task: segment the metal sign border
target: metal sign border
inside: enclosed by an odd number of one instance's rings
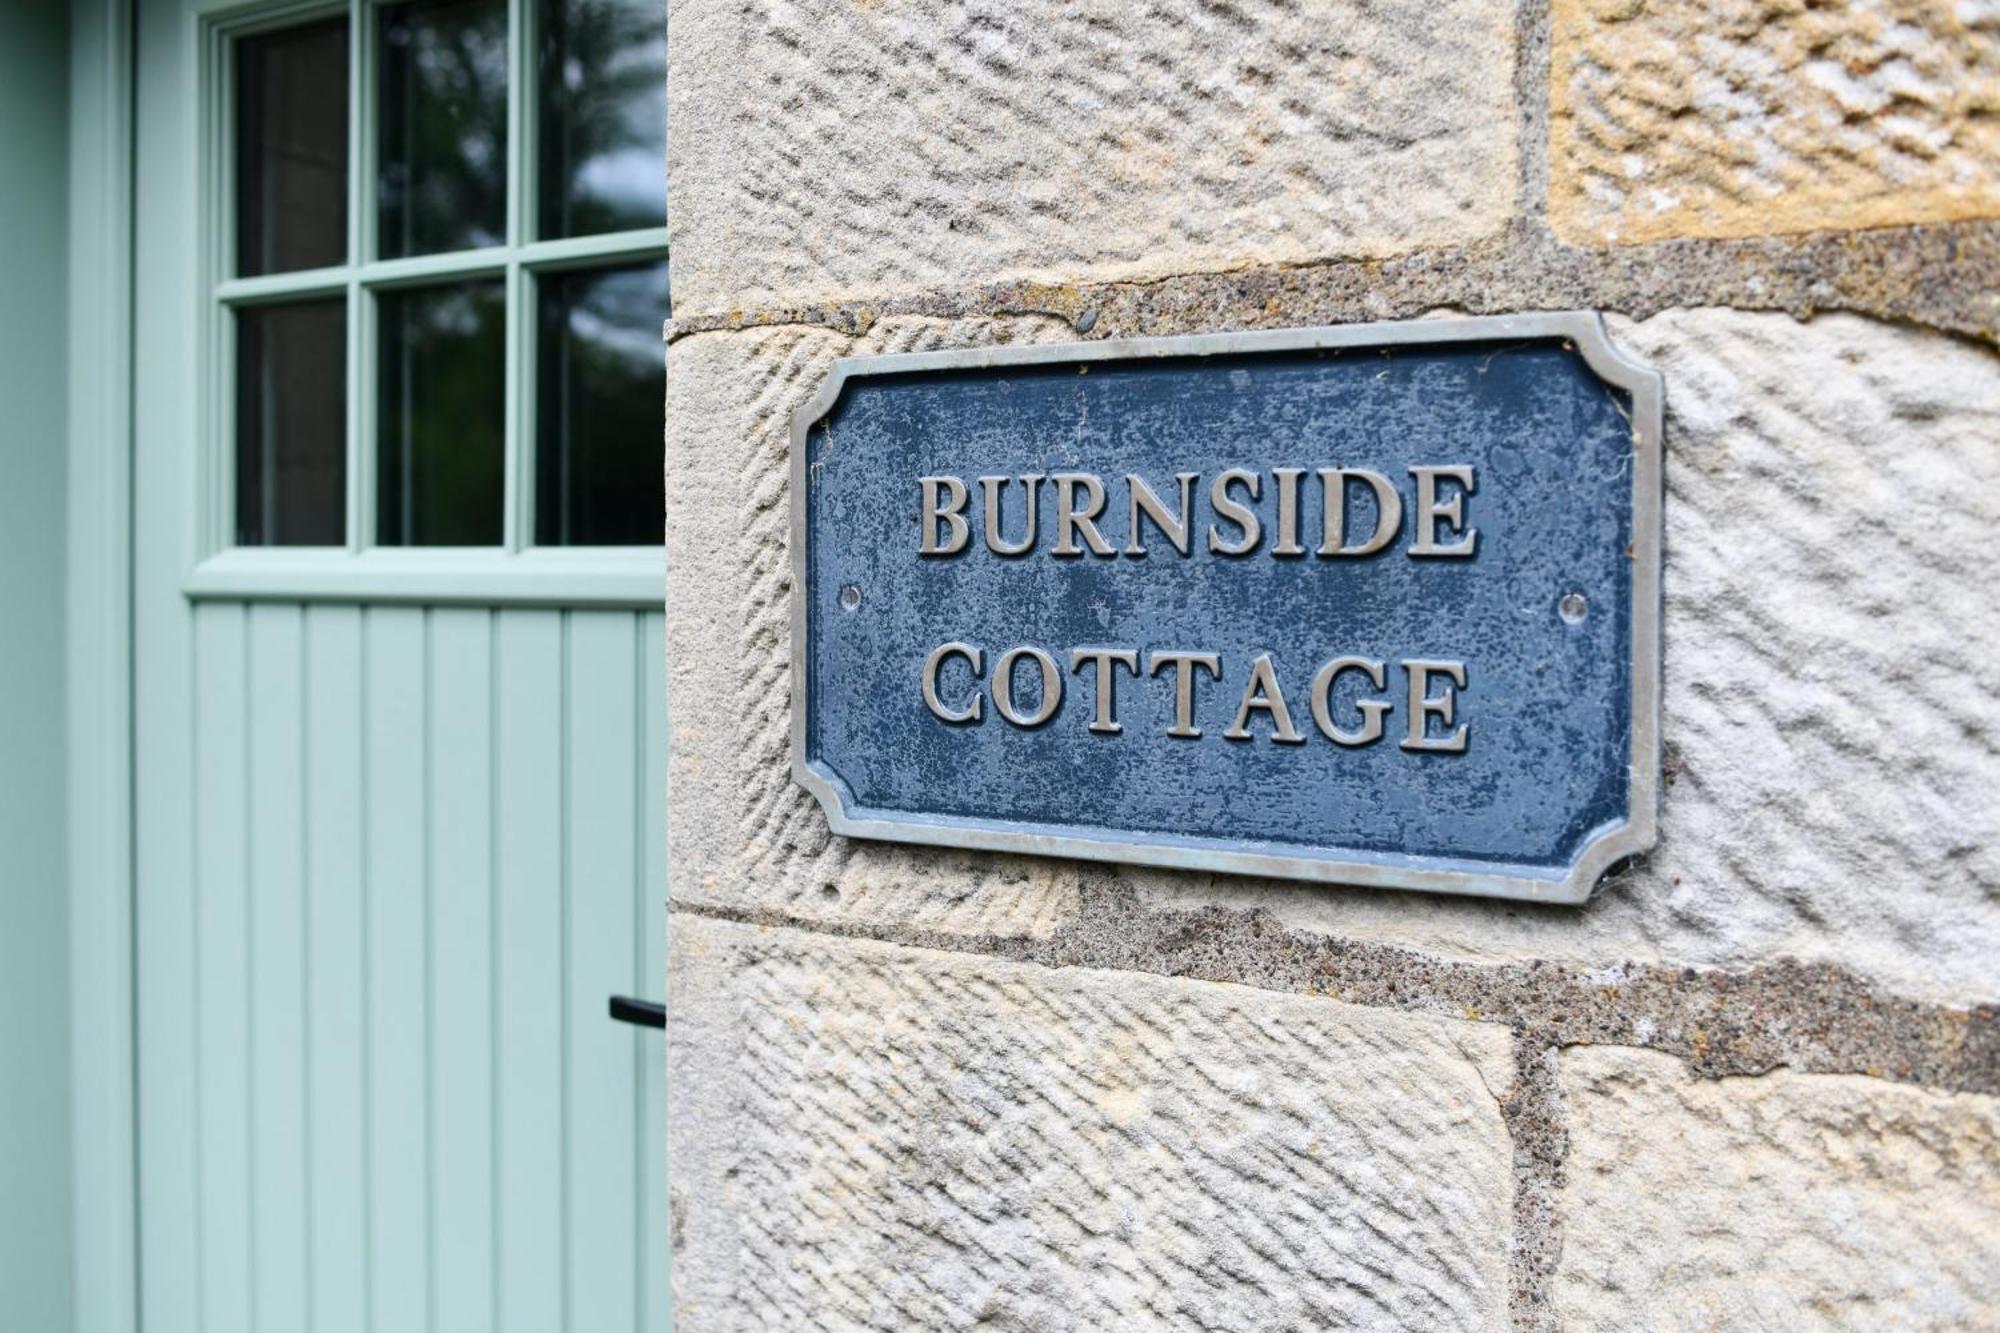
[[[1562,904],[1585,903],[1605,870],[1656,842],[1660,780],[1660,701],[1664,379],[1659,372],[1626,358],[1611,341],[1599,312],[1563,312],[1378,322],[1312,328],[978,348],[836,359],[817,393],[793,413],[790,439],[791,537],[791,755],[794,778],[822,805],[833,833],[874,840],[1062,857],[1297,880]],[[1551,338],[1569,338],[1594,373],[1631,396],[1634,456],[1630,789],[1628,815],[1594,830],[1560,877],[1536,867],[1398,854],[1304,853],[1290,845],[1103,831],[1103,835],[1063,826],[850,808],[851,790],[834,769],[807,756],[807,441],[810,428],[832,410],[850,380],[911,372],[1170,357],[1193,358],[1276,351],[1367,348]]]

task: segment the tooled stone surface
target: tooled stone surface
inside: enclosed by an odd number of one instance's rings
[[[1800,4],[1792,0],[1553,0],[1549,220],[1565,240],[1632,242],[1679,236],[1732,236],[2000,216],[2000,6],[1989,0],[1864,0],[1860,3]]]
[[[682,901],[779,903],[806,912],[886,917],[967,933],[1043,934],[1074,911],[1076,871],[1064,862],[860,843],[831,837],[819,809],[790,776],[790,702],[788,429],[791,411],[815,391],[834,356],[1062,337],[1066,328],[1051,320],[937,322],[887,320],[863,340],[816,330],[782,329],[740,339],[695,339],[672,349],[668,391],[668,672],[676,719],[670,742],[670,885]]]
[[[684,309],[716,309],[1020,277],[1134,276],[1268,260],[1387,254],[1494,233],[1513,212],[1516,187],[1513,6],[1500,0],[1440,0],[1421,6],[1366,3],[1338,10],[1260,0],[980,0],[964,5],[925,0],[682,0],[672,9],[670,182],[675,300]]]
[[[1470,903],[1428,904],[1217,887],[1203,899],[1269,906],[1285,921],[1489,957],[1520,949],[1555,957],[1628,956],[1672,962],[1740,964],[1784,955],[1845,964],[1915,996],[1990,1001],[2000,927],[2000,603],[1993,596],[1980,536],[2000,520],[2000,357],[1951,340],[1841,315],[1799,324],[1783,317],[1682,311],[1614,329],[1615,340],[1666,374],[1668,407],[1663,731],[1667,763],[1659,848],[1643,862],[1608,881],[1575,919],[1549,911],[1495,912]]]
[[[1047,1331],[1142,1327],[1495,1329],[1506,1326],[1512,1154],[1499,1107],[1513,1073],[1504,1030],[1230,986],[1017,964],[681,917],[676,920],[668,1002],[677,1320],[701,1330],[987,1328]]]
[[[1549,909],[837,841],[788,771],[786,423],[837,354],[1072,335],[1053,321],[882,320],[862,338],[791,328],[696,336],[672,344],[669,422],[669,659],[674,694],[672,887],[677,900],[850,924],[884,923],[1033,939],[1076,925],[1085,884],[1111,885],[1153,908],[1263,909],[1293,930],[1402,945],[1453,958],[1747,965],[1785,956],[1843,965],[1907,995],[1957,1002],[1993,1000],[1992,958],[2000,955],[2000,610],[1981,554],[2000,508],[2000,357],[1950,339],[1846,316],[1796,322],[1784,316],[1691,310],[1614,329],[1615,340],[1667,373],[1669,405],[1664,733],[1669,761],[1659,849],[1604,885],[1585,909]]]
[[[1567,1221],[1554,1295],[1562,1326],[1574,1329],[1968,1329],[2000,1323],[2000,1098],[1892,1086],[1865,1078],[1784,1073],[1698,1082],[1672,1057],[1614,1047],[1590,1047],[1561,1055],[1570,1147],[1560,1203]]]

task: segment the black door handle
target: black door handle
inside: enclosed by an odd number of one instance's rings
[[[639,1026],[663,1029],[665,1025],[665,1011],[663,1005],[619,995],[611,995],[608,1001],[609,1016],[614,1020]]]

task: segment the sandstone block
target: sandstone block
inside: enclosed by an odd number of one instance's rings
[[[668,992],[676,1321],[699,1330],[1001,1328],[1051,1331],[1142,1327],[1499,1329],[1506,1326],[1512,1172],[1498,1101],[1512,1076],[1507,1034],[1498,1027],[1378,1011],[1237,987],[1083,970],[1063,971],[677,916]]]
[[[2000,946],[2000,748],[1991,735],[2000,682],[2000,610],[1983,544],[2000,515],[2000,357],[1952,339],[1845,315],[1813,319],[1707,310],[1614,325],[1614,338],[1667,376],[1667,453],[1663,732],[1667,758],[1659,847],[1642,863],[1604,883],[1581,913],[1223,885],[1172,887],[1159,899],[1263,905],[1291,924],[1409,944],[1467,957],[1535,956],[1742,965],[1784,955],[1841,964],[1916,996],[1959,1003],[1991,1001]]]
[[[1013,279],[1045,281],[1147,276],[1258,261],[1384,255],[1491,234],[1511,216],[1515,191],[1514,6],[1501,0],[1440,0],[1421,6],[1178,1],[1136,6],[1117,0],[876,0],[690,0],[675,5],[669,85],[674,300],[683,311],[717,311]]]
[[[1563,1326],[1575,1329],[1967,1329],[2000,1325],[2000,1098],[1926,1091],[1867,1078],[1789,1073],[1698,1082],[1669,1056],[1600,1046],[1566,1051],[1561,1062],[1567,1097],[1570,1151],[1561,1203],[1566,1229],[1555,1292]]]
[[[1994,999],[1992,959],[2000,955],[2000,756],[1991,719],[2000,690],[2000,609],[1985,552],[2000,513],[2000,357],[1952,339],[1844,315],[1800,323],[1783,315],[1688,310],[1614,328],[1614,338],[1668,375],[1664,732],[1668,758],[1660,847],[1578,909],[1552,909],[837,840],[789,772],[787,422],[836,355],[1075,336],[1056,320],[884,320],[859,338],[799,327],[697,335],[672,345],[668,434],[669,664],[673,692],[671,885],[677,899],[872,925],[1035,938],[1094,928],[1077,906],[1086,885],[1127,885],[1146,908],[1260,907],[1294,928],[1396,943],[1453,957],[1748,965],[1782,955],[1842,964],[1913,996],[1959,1002]]]
[[[863,339],[796,327],[695,336],[669,348],[667,465],[668,671],[674,718],[669,753],[669,883],[677,900],[776,909],[796,915],[895,922],[967,934],[1043,937],[1074,913],[1079,868],[1075,863],[835,839],[813,799],[792,779],[790,767],[790,596],[788,440],[790,412],[814,392],[835,356],[1075,336],[1053,319],[944,322],[901,318],[880,323]]]
[[[1722,237],[2000,217],[2000,8],[1986,0],[1861,0],[1857,3],[1815,4],[1791,0],[1552,0],[1550,218],[1559,236],[1571,241],[1629,243],[1688,236]]]

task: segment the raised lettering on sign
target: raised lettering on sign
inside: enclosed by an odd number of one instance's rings
[[[1006,559],[1034,554],[1042,547],[1045,526],[1054,530],[1048,555],[1147,558],[1146,526],[1179,557],[1199,551],[1238,558],[1267,550],[1274,557],[1302,557],[1308,550],[1300,543],[1298,490],[1305,468],[1269,468],[1278,499],[1276,523],[1267,548],[1263,521],[1249,504],[1262,496],[1264,472],[1233,467],[1217,473],[1207,486],[1205,507],[1190,504],[1201,478],[1198,473],[1179,472],[1166,492],[1179,498],[1171,509],[1151,483],[1134,473],[1107,481],[1092,473],[979,475],[977,503],[966,481],[950,474],[920,477],[920,555],[952,558],[976,549],[971,539],[975,526],[983,535],[983,550]],[[1363,467],[1317,467],[1321,528],[1311,554],[1326,558],[1361,558],[1384,550],[1402,534],[1405,504],[1395,484],[1383,473]],[[1477,488],[1472,464],[1412,465],[1413,493],[1408,555],[1421,558],[1473,558],[1478,532],[1468,522],[1466,497]],[[1346,521],[1357,495],[1365,496],[1366,535]],[[1190,544],[1190,531],[1207,533],[1199,549]],[[1053,510],[1039,501],[1046,489],[1054,490]],[[1122,543],[1105,537],[1106,526],[1123,535]],[[1122,491],[1124,504],[1111,504]]]
[[[977,526],[986,553],[1008,559],[1032,555],[1042,542],[1042,489],[1054,487],[1052,556],[1148,557],[1142,527],[1149,522],[1178,558],[1192,558],[1198,549],[1226,558],[1247,558],[1265,547],[1265,531],[1257,512],[1232,498],[1232,486],[1258,500],[1264,474],[1240,467],[1218,471],[1209,486],[1206,512],[1189,505],[1200,474],[1175,474],[1178,505],[1170,510],[1146,479],[1131,473],[1109,486],[1094,473],[978,475],[979,516],[968,515],[974,490],[956,475],[921,476],[919,555],[935,558],[962,558],[981,550],[970,537]],[[992,696],[996,715],[1017,727],[1038,728],[1056,715],[1065,688],[1053,658],[1036,646],[1013,647],[1000,654],[993,679],[956,704],[943,700],[938,680],[949,659],[959,659],[980,683],[986,655],[980,647],[955,641],[939,645],[924,662],[920,690],[924,706],[941,722],[975,725],[985,720],[984,693]],[[1404,502],[1389,478],[1368,468],[1317,467],[1322,530],[1313,554],[1326,559],[1374,556],[1396,540],[1403,527]],[[1407,554],[1413,558],[1472,558],[1479,532],[1467,522],[1466,497],[1477,488],[1472,464],[1412,465],[1414,523]],[[1456,724],[1456,693],[1467,686],[1467,666],[1457,660],[1405,659],[1400,664],[1408,679],[1408,729],[1400,747],[1422,754],[1464,754],[1470,724]],[[1381,739],[1393,702],[1381,695],[1354,699],[1362,723],[1348,728],[1334,722],[1331,693],[1341,671],[1360,671],[1381,691],[1385,664],[1362,657],[1335,656],[1297,688],[1319,733],[1336,746],[1360,747]],[[1225,740],[1252,741],[1251,714],[1261,714],[1269,741],[1303,744],[1271,653],[1265,652],[1242,667],[1243,686]],[[1173,739],[1195,740],[1207,733],[1194,722],[1197,667],[1219,684],[1239,678],[1214,652],[1152,652],[1147,676],[1171,669],[1174,724],[1164,730]],[[1077,647],[1069,650],[1072,671],[1093,667],[1094,702],[1089,731],[1121,735],[1110,668],[1117,662],[1137,674],[1138,648]],[[1269,468],[1278,507],[1268,554],[1301,557],[1297,493],[1303,467]],[[1041,667],[1035,707],[1024,712],[1017,704],[1014,667],[1026,656]],[[1108,496],[1123,488],[1123,546],[1105,538],[1102,525]],[[1346,523],[1353,491],[1372,504],[1365,535]],[[1019,514],[1011,520],[1004,515],[1008,489],[1017,489]],[[1196,549],[1188,538],[1206,520],[1207,545]],[[1441,494],[1440,480],[1457,488]]]
[[[920,689],[923,705],[941,722],[976,725],[984,719],[984,698],[991,693],[997,714],[1016,727],[1035,728],[1049,721],[1060,707],[1065,687],[1054,657],[1036,646],[1022,645],[998,654],[993,679],[985,679],[985,649],[956,640],[934,648],[923,665]],[[1355,655],[1329,659],[1298,692],[1309,701],[1311,722],[1326,740],[1349,749],[1372,744],[1384,735],[1384,717],[1396,704],[1382,692],[1386,664]],[[1401,748],[1414,752],[1463,753],[1467,748],[1468,724],[1438,734],[1430,725],[1431,718],[1450,729],[1456,713],[1456,693],[1468,684],[1464,662],[1406,658],[1398,664],[1408,679],[1409,726]],[[1251,741],[1250,714],[1261,713],[1269,724],[1266,738],[1277,743],[1303,744],[1271,655],[1264,652],[1243,667],[1241,696],[1234,703],[1234,721],[1219,735],[1231,741]],[[1163,730],[1168,738],[1196,740],[1207,734],[1196,722],[1196,667],[1219,685],[1236,674],[1225,671],[1219,654],[1199,651],[1156,651],[1148,654],[1148,676],[1170,675],[1173,724]],[[1125,727],[1118,721],[1114,664],[1135,672],[1140,653],[1134,648],[1081,647],[1069,650],[1070,669],[1087,677],[1092,696],[1088,730],[1103,734],[1121,734]],[[1365,675],[1378,693],[1351,702],[1361,719],[1357,727],[1344,727],[1334,720],[1333,690],[1342,671]],[[1040,667],[1040,684],[1032,692],[1018,691],[1015,667],[1025,658]],[[955,666],[969,672],[965,684],[944,685],[941,679]],[[1031,707],[1018,702],[1024,694],[1036,700]]]

